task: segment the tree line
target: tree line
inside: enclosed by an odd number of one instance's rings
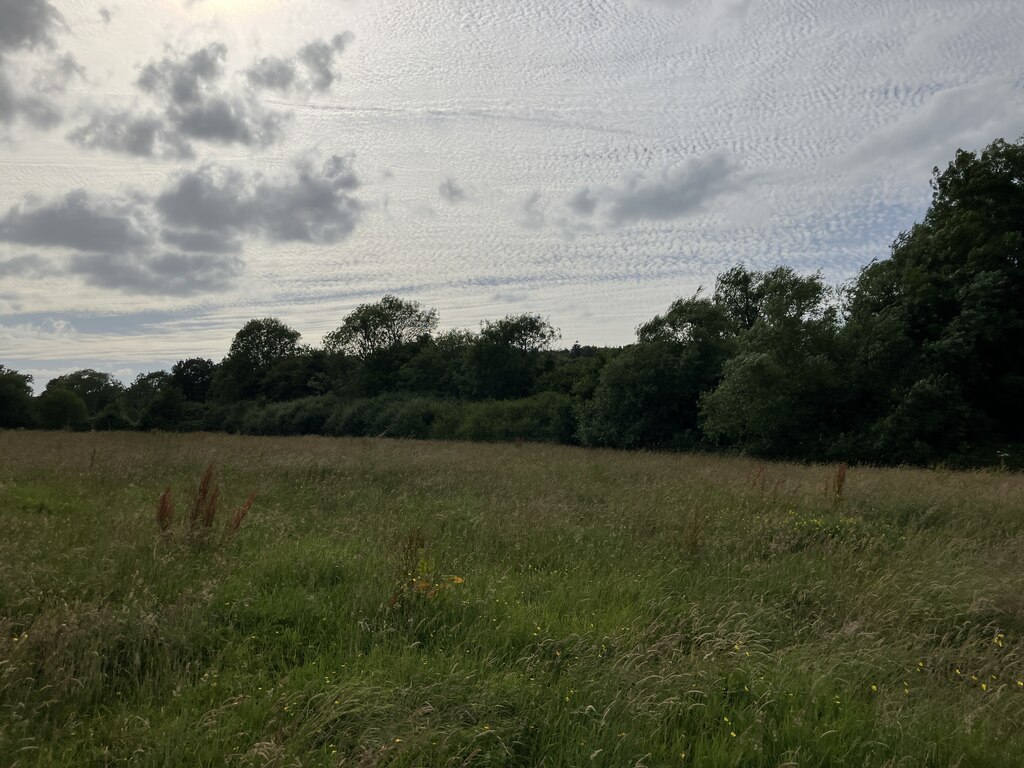
[[[1024,435],[1024,149],[1023,139],[1010,143],[999,139],[979,153],[960,151],[944,171],[934,170],[932,202],[923,220],[895,239],[889,258],[872,262],[845,286],[831,287],[818,275],[802,275],[787,267],[755,272],[740,264],[719,275],[713,289],[680,299],[637,329],[636,342],[621,349],[577,345],[558,350],[559,334],[546,317],[525,313],[482,323],[478,331],[438,331],[438,312],[392,295],[358,307],[317,345],[303,345],[300,334],[277,318],[253,319],[237,332],[224,360],[184,359],[168,370],[142,374],[126,387],[108,373],[85,369],[55,378],[34,398],[30,377],[0,365],[0,428],[218,430],[250,434],[324,434],[479,440],[523,439],[620,448],[740,451],[767,457],[883,463],[1018,464]]]

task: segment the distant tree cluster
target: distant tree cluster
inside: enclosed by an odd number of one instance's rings
[[[127,388],[109,374],[86,369],[54,378],[37,398],[32,395],[31,378],[0,365],[0,428],[218,430],[254,434],[328,434],[483,440],[525,439],[621,448],[733,450],[769,457],[899,463],[986,464],[1020,454],[1024,443],[1024,139],[1012,144],[999,139],[979,154],[961,151],[945,171],[934,170],[932,203],[923,221],[896,238],[890,258],[870,264],[848,285],[832,289],[817,275],[800,275],[785,266],[761,273],[739,265],[718,276],[714,290],[681,299],[637,329],[637,342],[624,348],[555,347],[560,333],[542,315],[524,314],[483,322],[479,330],[437,332],[438,312],[391,295],[356,308],[317,346],[303,345],[299,333],[276,318],[253,319],[239,330],[222,362],[196,358],[180,361],[170,370],[141,374]]]

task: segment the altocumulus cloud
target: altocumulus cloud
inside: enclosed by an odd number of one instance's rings
[[[689,159],[680,164],[655,171],[635,172],[628,174],[612,185],[588,185],[580,188],[565,202],[568,209],[577,219],[588,219],[596,216],[609,228],[624,226],[644,220],[666,221],[680,219],[706,210],[708,204],[725,194],[737,190],[741,182],[738,166],[729,154],[722,152],[712,152],[703,156]]]
[[[317,168],[309,157],[299,160],[285,175],[271,176],[212,164],[178,174],[155,200],[142,195],[116,197],[95,195],[80,189],[46,202],[30,199],[10,208],[0,220],[0,242],[71,252],[68,257],[32,255],[0,261],[0,274],[33,277],[61,273],[79,276],[91,285],[135,293],[183,296],[226,289],[240,276],[245,266],[240,254],[246,237],[258,237],[273,242],[301,241],[316,244],[333,244],[351,235],[359,220],[362,206],[353,193],[360,186],[349,156],[333,156]]]
[[[72,252],[69,258],[32,256],[19,257],[0,263],[0,271],[27,277],[66,274],[79,276],[89,285],[137,293],[171,295],[186,295],[223,289],[241,273],[243,264],[237,256],[182,254],[163,250],[157,239],[157,223],[144,198],[119,198],[93,195],[84,190],[75,190],[60,198],[46,202],[29,201],[13,207],[0,220],[0,241]]]
[[[173,184],[156,199],[155,206],[167,228],[164,237],[180,244],[184,242],[206,243],[213,239],[235,244],[245,235],[259,236],[272,242],[300,241],[317,244],[334,244],[351,234],[360,218],[362,206],[352,193],[359,187],[359,181],[353,170],[351,157],[335,155],[317,169],[309,158],[296,162],[288,175],[276,178],[211,164],[179,174]]]
[[[292,91],[307,92],[324,92],[330,89],[339,76],[336,67],[336,61],[354,37],[346,31],[328,40],[314,40],[299,49],[293,57],[285,58],[271,56],[259,59],[245,73],[250,84],[256,87],[279,91],[285,93]]]
[[[38,94],[24,95],[15,87],[8,71],[8,55],[15,52],[29,51],[39,48],[53,48],[56,29],[64,27],[63,17],[48,0],[0,0],[0,125],[9,126],[19,117],[37,128],[51,128],[62,120],[62,112],[52,100]],[[55,91],[57,87],[48,89],[40,86],[59,85],[59,81],[49,82],[50,77],[36,83],[36,89]],[[81,69],[70,57],[64,56],[63,61],[65,66],[71,66],[80,73]],[[58,71],[52,78],[61,77]]]
[[[191,52],[170,55],[145,65],[136,82],[137,88],[155,101],[157,110],[120,110],[107,108],[96,112],[88,123],[71,132],[68,137],[73,142],[86,148],[99,148],[139,156],[190,157],[195,154],[191,141],[202,141],[213,144],[264,147],[280,140],[287,115],[265,108],[251,89],[233,93],[225,88],[227,48],[223,43],[215,42]]]

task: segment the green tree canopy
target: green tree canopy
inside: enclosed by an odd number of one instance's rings
[[[106,408],[114,406],[125,389],[124,385],[111,374],[101,372],[91,369],[82,369],[53,378],[47,383],[46,390],[59,389],[67,390],[76,394],[86,406],[89,417],[95,417]]]
[[[46,390],[37,398],[37,409],[42,427],[49,429],[82,430],[88,428],[88,409],[83,399],[75,392],[65,388],[48,386]]]
[[[1024,139],[1012,143],[998,139],[979,153],[960,151],[945,170],[934,169],[932,202],[923,220],[896,239],[889,259],[866,266],[849,291],[847,332],[854,357],[852,368],[873,420],[869,450],[889,454],[902,445],[932,446],[931,451],[917,451],[911,460],[925,460],[950,451],[958,440],[974,441],[986,436],[1018,441],[1024,433],[1024,251]],[[923,401],[947,411],[920,422],[920,434],[915,433],[913,420],[900,414],[924,413]]]
[[[32,390],[33,376],[24,374],[0,364],[0,428],[8,428],[27,427],[31,426],[34,420]]]
[[[186,400],[193,402],[204,402],[211,387],[216,367],[215,363],[211,360],[202,358],[191,358],[180,360],[172,366],[171,375],[173,383],[182,393]]]
[[[324,348],[331,353],[344,353],[364,359],[373,354],[411,343],[432,333],[437,327],[438,315],[435,309],[425,309],[418,302],[404,300],[392,295],[385,295],[380,301],[360,305],[343,319],[342,325],[324,336]]]

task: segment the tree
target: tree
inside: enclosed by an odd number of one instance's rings
[[[762,273],[748,273],[738,268],[726,273],[732,281],[739,274],[744,299],[736,299],[737,292],[730,286],[721,304],[742,330],[737,338],[735,354],[723,363],[720,384],[700,397],[701,426],[708,438],[763,455],[803,457],[822,457],[838,429],[845,396],[837,336],[839,324],[834,294],[821,280],[820,275],[802,276],[785,267]]]
[[[33,376],[7,368],[0,363],[0,428],[14,428],[31,426],[34,419],[33,409],[32,386]]]
[[[866,266],[849,290],[846,331],[854,359],[858,393],[866,405],[862,430],[867,451],[886,456],[898,445],[915,444],[916,461],[928,461],[954,450],[951,442],[1018,441],[1024,437],[1024,244],[1024,139],[1011,143],[998,139],[979,153],[959,151],[945,170],[934,169],[932,202],[922,221],[896,239],[889,259]],[[926,411],[924,404],[942,410],[921,421],[905,416]]]
[[[549,321],[538,314],[525,313],[518,315],[508,315],[502,319],[494,321],[483,321],[479,337],[485,342],[508,347],[526,353],[534,353],[550,348],[553,343],[561,338],[559,331],[551,325]]]
[[[212,360],[201,358],[190,358],[176,362],[171,371],[172,382],[182,393],[186,400],[199,403],[204,402],[212,384],[216,365]]]
[[[66,388],[48,386],[46,390],[37,398],[37,408],[42,426],[48,429],[82,430],[88,428],[88,410],[86,404],[78,394]]]
[[[257,370],[264,371],[280,360],[297,354],[300,350],[299,341],[301,334],[276,318],[251,319],[237,332],[232,341],[227,359],[250,367]]]
[[[251,319],[234,336],[228,354],[216,372],[211,389],[219,400],[230,402],[254,397],[259,394],[261,382],[275,364],[301,353],[299,341],[301,334],[276,318]]]
[[[172,376],[165,371],[157,371],[138,375],[121,397],[123,417],[131,427],[147,429],[157,426],[150,423],[149,415],[153,408],[155,403],[168,392],[173,390],[177,392],[179,399],[181,395],[174,384]],[[161,428],[166,428],[166,424],[160,424]]]
[[[665,341],[652,341],[629,346],[604,366],[592,399],[579,408],[579,438],[584,445],[624,448],[667,447],[677,440],[687,428],[695,425],[695,418],[687,413],[696,410],[696,395],[688,391],[687,374],[678,345]]]
[[[364,359],[373,354],[409,344],[429,335],[436,329],[438,318],[436,310],[423,308],[418,302],[404,300],[392,295],[385,295],[379,302],[360,305],[344,318],[342,325],[324,337],[324,348],[331,353],[344,353]]]
[[[89,369],[82,369],[52,379],[47,383],[46,390],[59,389],[67,390],[76,394],[86,406],[88,417],[95,418],[105,409],[115,404],[126,388],[111,374]]]

